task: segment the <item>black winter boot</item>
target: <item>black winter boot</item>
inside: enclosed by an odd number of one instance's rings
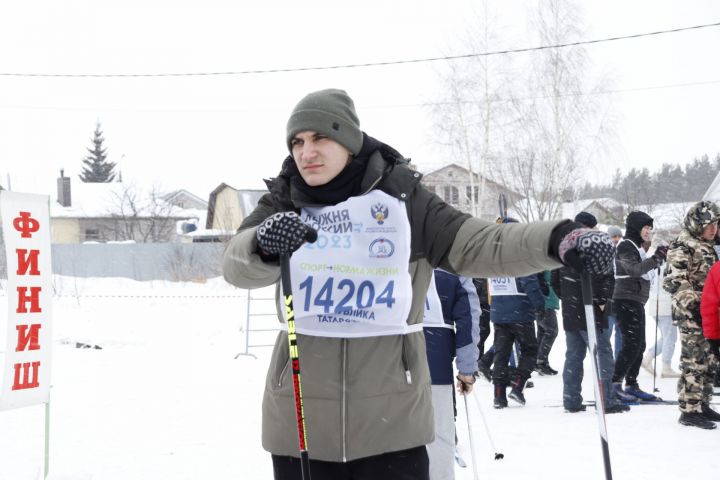
[[[508,406],[508,402],[506,396],[506,389],[505,385],[499,384],[494,384],[494,401],[493,405],[495,409],[500,409],[504,408]]]
[[[704,429],[714,429],[717,427],[715,423],[707,419],[702,413],[696,412],[682,412],[678,421],[680,424],[688,426],[693,426]]]
[[[522,405],[526,405],[526,400],[522,392],[524,388],[525,384],[525,379],[519,376],[517,376],[511,383],[512,387],[508,397]]]
[[[535,371],[539,373],[539,375],[544,376],[548,376],[557,375],[558,371],[550,367],[549,364],[545,363],[538,363],[536,366]]]
[[[478,379],[481,376],[487,380],[488,382],[492,382],[492,372],[491,368],[484,363],[481,358],[478,362],[478,370],[475,375]]]
[[[720,413],[719,413],[711,408],[710,406],[706,404],[702,404],[702,415],[707,419],[714,422],[720,422]]]
[[[630,410],[631,409],[629,405],[626,405],[621,403],[617,403],[617,404],[612,405],[605,408],[605,413],[608,414],[613,414],[626,412]]]

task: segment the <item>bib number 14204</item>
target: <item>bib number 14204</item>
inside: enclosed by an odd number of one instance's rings
[[[299,285],[304,294],[304,301],[303,305],[304,311],[310,311],[311,305],[322,307],[324,313],[342,313],[355,309],[365,309],[370,308],[374,305],[384,305],[389,309],[396,301],[393,295],[394,281],[390,280],[379,292],[374,283],[368,280],[362,281],[358,284],[350,279],[339,279],[336,284],[335,277],[328,277],[321,286],[314,285],[314,276],[309,276]]]

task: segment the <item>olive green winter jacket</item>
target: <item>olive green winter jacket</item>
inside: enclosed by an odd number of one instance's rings
[[[302,387],[309,457],[313,459],[341,462],[424,445],[434,440],[430,385],[423,331],[408,334],[346,339],[298,335],[298,347],[302,373]],[[362,195],[376,188],[405,203],[411,228],[411,257],[408,267],[412,282],[412,305],[407,321],[409,325],[422,323],[425,297],[434,267],[468,277],[520,276],[561,266],[549,253],[551,230],[561,222],[543,222],[528,224],[496,224],[470,217],[455,210],[420,184],[421,175],[413,170],[395,151],[388,147],[374,152],[370,157],[362,182]],[[230,241],[224,257],[223,271],[227,282],[242,288],[258,288],[279,283],[280,269],[277,263],[265,263],[256,252],[256,225],[276,211],[299,209],[309,204],[282,174],[268,182],[270,192],[261,199],[256,209],[243,223],[237,235]],[[262,411],[262,441],[264,449],[276,455],[299,456],[291,369],[289,367],[287,333],[279,332],[267,374]],[[279,286],[277,290],[278,319],[282,322]]]

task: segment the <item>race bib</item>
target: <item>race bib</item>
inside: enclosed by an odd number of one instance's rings
[[[519,293],[517,287],[516,281],[514,277],[497,277],[493,278],[488,278],[488,284],[491,297],[492,296],[508,296],[527,295],[524,293]]]
[[[434,274],[433,271],[425,302],[425,308],[423,322],[423,327],[436,327],[453,328],[453,325],[449,325],[445,323],[442,310],[442,306],[437,291]]]
[[[319,232],[315,243],[305,245],[293,254],[290,261],[296,329],[300,333],[317,336],[349,338],[366,337],[407,333],[421,327],[408,327],[407,322],[412,296],[411,279],[408,270],[410,254],[410,227],[404,203],[376,189],[365,195],[351,198],[334,206],[301,209],[301,219]]]

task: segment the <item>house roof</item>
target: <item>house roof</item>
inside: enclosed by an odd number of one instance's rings
[[[171,203],[172,203],[175,198],[181,195],[184,195],[206,206],[207,208],[208,202],[203,199],[184,189],[180,189],[164,194],[161,198]]]
[[[179,219],[188,218],[197,218],[197,211],[192,209],[184,209],[171,205],[160,197],[156,198],[157,208],[151,208],[152,202],[150,194],[133,185],[120,182],[102,183],[87,183],[78,181],[71,184],[71,206],[64,207],[56,201],[51,202],[50,211],[51,218],[110,218],[123,214],[123,201],[126,214],[128,199],[133,199],[133,203],[138,207],[138,217],[143,218],[153,217],[153,211],[162,211],[162,216]]]
[[[573,218],[580,212],[589,210],[592,206],[603,211],[608,215],[613,215],[613,212],[611,211],[609,206],[599,201],[601,199],[581,199],[571,202],[564,202],[561,207],[560,212],[561,218]],[[622,218],[617,220],[622,221]],[[617,205],[620,206],[619,202]]]

